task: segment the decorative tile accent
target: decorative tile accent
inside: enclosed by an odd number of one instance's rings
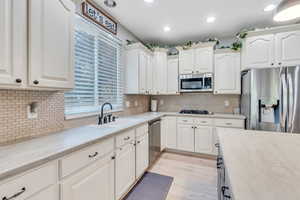
[[[63,93],[59,92],[29,91],[0,90],[0,143],[4,143],[17,141],[22,139],[35,137],[63,130],[64,126],[64,102]],[[33,102],[38,102],[38,119],[27,119],[27,105]]]

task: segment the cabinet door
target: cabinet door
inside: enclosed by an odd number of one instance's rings
[[[114,160],[112,159],[113,153],[97,161],[91,165],[79,172],[75,174],[64,180],[61,184],[61,190],[62,200],[87,200],[85,199],[94,200],[99,200],[97,199],[106,200],[114,200]]]
[[[147,60],[147,70],[146,74],[147,78],[147,88],[148,94],[153,94],[153,57],[150,55],[148,55]]]
[[[149,135],[147,134],[142,137],[137,139],[136,144],[136,178],[138,178],[143,175],[143,174],[148,167],[149,165]]]
[[[240,68],[240,54],[238,53],[230,53],[226,54],[219,54],[215,55],[215,82],[214,93],[217,94],[240,94],[241,92],[241,84],[240,79],[241,81]]]
[[[116,193],[116,199],[120,199],[128,190],[134,182],[135,180],[135,147],[134,145],[129,143],[123,147],[122,147],[117,150],[116,161],[116,174],[115,172],[116,180],[116,189],[115,187]]]
[[[213,149],[213,128],[211,127],[201,126],[197,126],[195,130],[195,152],[200,153],[205,153],[212,154],[214,150]]]
[[[154,52],[154,69],[153,82],[155,94],[166,94],[167,92],[167,56],[166,52]]]
[[[277,65],[280,66],[292,66],[299,65],[300,63],[300,31],[294,31],[292,32],[280,33],[275,36],[276,45],[275,48]]]
[[[176,149],[177,147],[177,118],[175,117],[165,117],[164,119],[163,117],[162,126],[163,127],[162,130],[163,134],[167,135],[166,136],[166,147],[172,149]]]
[[[195,149],[194,144],[194,132],[193,125],[182,124],[178,124],[177,129],[177,149],[185,151],[194,152]]]
[[[0,82],[1,86],[5,86],[9,85],[16,86],[20,86],[26,82],[26,62],[27,64],[26,55],[27,31],[27,23],[26,19],[27,15],[26,10],[26,1],[10,0],[1,0],[0,3],[0,67]]]
[[[204,48],[199,48],[195,49],[195,64],[194,69],[195,73],[212,73],[213,71],[213,47],[206,47]]]
[[[29,85],[38,87],[61,88],[74,88],[74,58],[73,54],[74,44],[73,40],[74,27],[75,5],[71,0],[29,0]]]
[[[178,86],[179,88],[178,75],[178,59],[170,59],[169,61],[168,59],[167,72],[167,81],[168,79],[167,88],[167,93],[170,94],[178,94],[179,91]]]
[[[146,94],[147,86],[147,75],[146,77],[147,69],[147,63],[148,65],[147,60],[148,60],[147,58],[147,54],[145,52],[141,51],[139,54],[139,93],[142,94]]]
[[[57,185],[53,186],[51,186],[51,187],[36,194],[25,200],[59,200],[59,186]]]
[[[245,54],[243,59],[245,59],[245,68],[265,68],[274,66],[274,35],[264,35],[262,36],[258,36],[246,38],[245,46],[245,50],[243,51]]]
[[[161,122],[161,145],[160,149],[161,151],[165,150],[167,143],[166,145],[167,141],[167,136],[168,122],[167,118],[163,118]]]
[[[179,52],[179,73],[182,74],[188,74],[193,73],[194,69],[194,49],[190,49],[188,50],[183,50]]]

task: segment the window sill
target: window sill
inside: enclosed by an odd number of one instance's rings
[[[94,112],[88,112],[84,113],[72,114],[65,114],[65,120],[79,119],[82,118],[97,116],[97,115],[102,114],[98,111]],[[118,113],[123,111],[123,109],[118,109],[120,110],[104,111],[104,114],[114,113]]]

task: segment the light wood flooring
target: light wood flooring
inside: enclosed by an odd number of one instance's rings
[[[215,160],[176,154],[172,153],[163,153],[161,156],[149,171],[155,173],[173,177],[175,178],[168,194],[167,200],[217,200],[217,177],[216,162]]]

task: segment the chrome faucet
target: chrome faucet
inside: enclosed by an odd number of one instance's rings
[[[113,110],[112,104],[108,102],[107,102],[103,104],[102,103],[101,109],[101,113],[98,118],[98,125],[100,125],[108,123],[112,121],[115,121],[115,117],[113,116],[111,115],[113,114],[108,114],[106,117],[103,112],[104,112],[104,108],[107,104],[108,105],[110,106],[110,110]]]

